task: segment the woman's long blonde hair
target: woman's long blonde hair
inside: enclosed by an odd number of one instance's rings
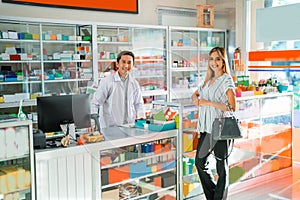
[[[230,76],[230,69],[228,61],[228,59],[226,51],[223,47],[214,47],[214,48],[210,50],[209,55],[210,57],[213,52],[217,52],[222,59],[224,64],[223,67],[223,72],[229,74]],[[204,82],[202,86],[203,88],[207,83],[208,81],[215,76],[214,72],[210,67],[208,61],[208,69],[205,77]]]

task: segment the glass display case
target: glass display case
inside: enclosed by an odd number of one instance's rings
[[[168,107],[171,111],[176,113],[175,116],[176,127],[179,131],[179,138],[178,155],[177,160],[179,167],[179,173],[178,175],[180,183],[179,186],[180,196],[181,197],[177,199],[187,199],[195,197],[201,195],[203,192],[199,177],[196,169],[195,162],[195,158],[199,135],[197,130],[198,116],[198,108],[192,104],[186,103],[173,102],[169,102],[153,101],[153,109],[159,109],[164,108],[165,111]]]
[[[293,116],[293,93],[275,93],[273,94],[260,95],[254,96],[237,98],[237,110],[235,113],[241,124],[243,138],[234,141],[234,148],[229,158],[230,168],[230,183],[236,183],[241,182],[268,174],[277,172],[292,166],[292,138]]]
[[[195,90],[202,79],[203,81],[208,65],[208,54],[211,49],[216,46],[222,47],[226,47],[226,30],[214,29],[195,28],[187,27],[174,27],[170,26],[169,29],[169,45],[168,49],[169,57],[169,73],[168,75],[169,79],[168,83],[169,93],[169,101],[179,101],[183,102],[188,100],[185,98],[190,98],[192,94]]]
[[[11,199],[16,199],[35,200],[35,173],[33,149],[32,128],[32,122],[27,120],[23,121],[15,120],[2,120],[0,123],[0,191],[0,200]]]
[[[176,184],[177,181],[176,160],[177,155],[176,150],[176,145],[177,141],[175,137],[171,137],[165,139],[157,140],[119,147],[115,147],[112,149],[105,150],[100,152],[101,188],[101,195],[102,199],[112,198],[113,199],[144,199],[142,198],[150,199],[161,198],[176,199],[177,195],[176,193],[177,189]]]

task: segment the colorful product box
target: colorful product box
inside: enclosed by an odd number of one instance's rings
[[[18,38],[19,40],[24,39],[25,39],[25,33],[18,33]]]
[[[24,39],[31,40],[33,39],[32,34],[28,33],[24,33],[25,37],[24,35]]]
[[[32,39],[35,40],[39,40],[40,38],[40,34],[32,34]]]
[[[69,36],[65,35],[62,35],[62,40],[64,41],[68,41],[69,40]]]
[[[142,176],[149,174],[153,173],[152,172],[152,167],[148,167],[146,163],[147,162],[140,162],[136,163],[133,163],[129,165],[130,167],[130,178],[134,178]]]
[[[126,180],[130,179],[130,175],[129,173],[130,169],[128,165],[126,165],[126,166],[114,168],[108,169],[108,176],[109,184],[120,182],[124,180]]]

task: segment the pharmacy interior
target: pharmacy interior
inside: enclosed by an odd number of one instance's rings
[[[2,92],[0,108],[10,112],[18,113],[18,118],[24,118],[24,112],[30,120],[12,121],[0,123],[0,162],[0,199],[18,198],[27,199],[157,199],[185,199],[198,196],[203,193],[194,163],[198,137],[197,128],[198,109],[191,104],[190,97],[207,68],[207,54],[212,47],[217,46],[228,47],[227,34],[226,30],[212,27],[194,27],[160,26],[44,19],[40,20],[3,17],[0,23],[1,31],[1,66],[0,87]],[[290,36],[271,34],[265,35],[270,29],[267,16],[275,12],[289,12],[283,9],[299,8],[299,4],[289,5],[278,8],[263,1],[245,1],[246,13],[246,47],[236,51],[232,60],[233,75],[236,81],[237,107],[236,116],[240,119],[243,137],[235,141],[229,160],[230,164],[230,193],[238,193],[250,186],[253,181],[259,182],[281,176],[290,171],[292,165],[300,161],[300,152],[294,144],[299,137],[300,83],[298,48],[299,38]],[[125,49],[132,49],[136,56],[136,65],[133,72],[141,87],[147,113],[157,123],[149,124],[142,120],[136,120],[135,128],[123,127],[116,127],[102,131],[104,139],[95,135],[84,134],[67,147],[45,147],[45,140],[52,142],[65,134],[51,130],[44,134],[36,130],[38,122],[37,100],[41,96],[52,96],[66,94],[93,93],[96,83],[106,76],[111,75],[114,62],[118,52]],[[212,155],[210,165],[214,166],[214,159]],[[212,166],[211,174],[216,174]],[[66,99],[66,106],[71,100]],[[49,117],[54,113],[48,112]]]

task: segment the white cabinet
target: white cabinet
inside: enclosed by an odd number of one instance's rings
[[[201,80],[203,80],[208,66],[208,54],[211,49],[216,46],[222,47],[226,48],[226,30],[214,29],[199,28],[185,27],[176,27],[170,26],[168,30],[169,31],[168,56],[170,66],[168,67],[169,71],[168,78],[169,76],[168,85],[169,91],[168,100],[171,101],[178,101],[182,102],[189,101],[192,94],[196,89]]]
[[[114,127],[101,130],[104,135],[104,141],[76,146],[73,144],[67,148],[48,149],[35,151],[36,167],[37,199],[68,199],[72,200],[91,199],[104,199],[109,196],[112,199],[126,199],[124,198],[119,198],[119,188],[128,189],[137,189],[135,195],[130,197],[130,199],[139,199],[158,196],[159,197],[166,196],[174,199],[178,196],[177,183],[178,171],[176,159],[178,154],[177,151],[177,141],[178,130],[173,130],[161,132],[154,132],[141,129],[122,127]],[[156,144],[156,151],[152,151],[151,148],[155,148]]]
[[[0,199],[18,199],[35,200],[35,181],[34,158],[33,150],[32,129],[32,125],[31,121],[8,120],[6,121],[0,121],[0,181]]]

